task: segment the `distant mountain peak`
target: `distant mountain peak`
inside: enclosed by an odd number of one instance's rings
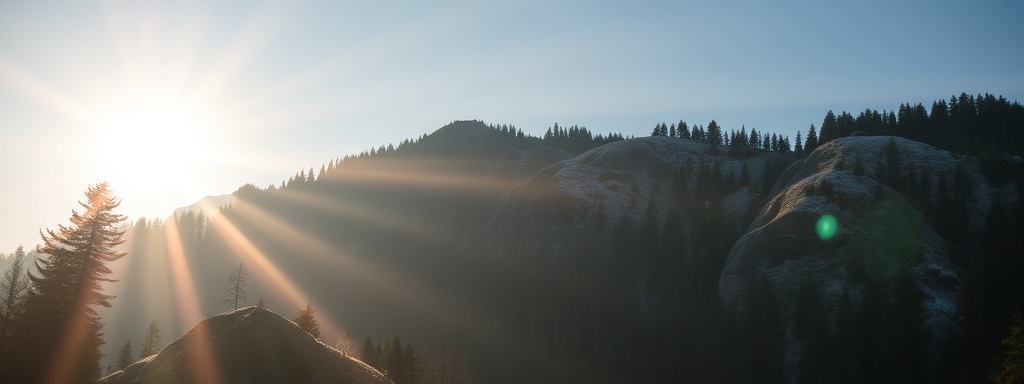
[[[175,209],[173,213],[173,217],[177,217],[187,212],[200,213],[207,217],[210,217],[218,213],[221,208],[230,205],[237,201],[237,197],[233,194],[225,194],[223,195],[209,195],[187,206]]]

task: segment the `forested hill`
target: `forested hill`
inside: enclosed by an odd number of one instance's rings
[[[920,103],[912,105],[908,103],[901,104],[897,110],[889,111],[865,110],[855,116],[845,111],[837,115],[830,111],[825,115],[820,128],[820,139],[822,143],[838,138],[848,136],[858,131],[870,135],[896,136],[925,143],[957,153],[983,154],[987,151],[994,153],[1003,152],[1021,154],[1024,148],[1024,107],[1017,101],[1010,102],[1003,97],[990,94],[971,95],[962,92],[959,96],[951,96],[948,102],[942,99],[933,102],[929,108]]]
[[[249,302],[261,297],[269,309],[290,312],[309,299],[318,307],[328,342],[350,330],[356,339],[395,335],[418,346],[454,342],[471,355],[475,377],[487,382],[546,382],[813,381],[836,369],[830,361],[851,361],[842,371],[864,380],[917,377],[928,381],[985,377],[997,361],[1010,312],[1021,305],[1021,167],[1012,163],[989,173],[981,161],[917,142],[891,137],[865,136],[791,144],[787,137],[724,130],[718,126],[657,125],[654,137],[625,139],[619,135],[600,136],[578,127],[554,127],[543,137],[529,137],[516,128],[461,120],[417,139],[333,161],[266,188],[247,185],[234,192],[238,200],[211,218],[185,214],[168,223],[139,222],[131,232],[129,256],[115,265],[117,302],[104,315],[108,346],[120,346],[155,318],[170,335],[180,335],[195,324],[177,324],[175,314],[151,303],[174,303],[167,244],[180,244],[203,311],[210,315],[224,311],[221,294],[225,280],[242,262],[250,269]],[[829,237],[818,236],[813,229],[826,214],[837,221]]]

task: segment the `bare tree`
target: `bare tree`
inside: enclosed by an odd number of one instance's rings
[[[345,334],[337,339],[335,343],[334,347],[345,356],[354,356],[358,355],[355,342],[351,337],[350,331],[346,330]]]
[[[428,384],[462,384],[471,383],[472,369],[469,357],[460,347],[448,341],[444,341],[439,348],[430,350],[427,354],[422,373],[418,378],[417,383]]]
[[[225,289],[225,296],[223,303],[230,306],[234,309],[238,309],[240,303],[244,304],[246,300],[247,296],[245,289],[247,285],[246,280],[248,275],[243,264],[239,264],[238,268],[234,270],[228,279]]]

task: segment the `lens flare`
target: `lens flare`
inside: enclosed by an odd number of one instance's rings
[[[818,221],[816,225],[816,233],[821,240],[827,241],[834,237],[838,231],[839,227],[838,223],[835,217],[825,213]]]

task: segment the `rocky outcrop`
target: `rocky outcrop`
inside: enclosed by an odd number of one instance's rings
[[[391,383],[380,372],[351,357],[343,356],[337,351],[319,342],[290,321],[268,310],[255,307],[247,307],[212,317],[201,322],[183,337],[170,344],[159,353],[139,361],[102,379],[101,383],[115,384],[126,383],[386,383]]]
[[[955,167],[961,166],[973,187],[973,193],[967,197],[971,222],[979,226],[989,208],[992,191],[980,175],[977,162],[924,144],[898,138],[875,136],[841,138],[831,141],[789,167],[772,190],[771,198],[732,249],[719,281],[720,297],[727,309],[738,311],[749,282],[757,275],[768,276],[776,286],[784,317],[792,316],[797,293],[804,282],[814,281],[822,288],[822,298],[833,323],[844,286],[856,300],[865,279],[892,284],[897,276],[907,273],[925,296],[926,327],[934,343],[938,342],[957,327],[957,305],[963,272],[950,259],[952,249],[949,243],[936,234],[908,196],[879,181],[884,168],[877,165],[891,155],[885,151],[892,141],[898,149],[898,159],[903,168],[931,175],[929,188],[934,191],[938,176],[952,177]],[[818,221],[827,215],[834,217],[839,229],[832,236],[821,236],[817,231]]]
[[[692,186],[701,163],[710,169],[717,162],[723,174],[737,178],[746,162],[751,180],[759,180],[768,154],[750,159],[727,158],[724,147],[715,155],[709,144],[669,137],[648,137],[631,139],[605,145],[538,171],[527,182],[517,185],[502,197],[494,214],[481,232],[482,246],[496,256],[519,257],[542,254],[558,259],[562,256],[607,246],[613,225],[602,225],[598,223],[615,223],[625,218],[638,225],[648,220],[650,204],[655,204],[656,221],[663,224],[668,213],[679,209],[677,178],[682,167],[687,166],[692,168],[683,182]],[[743,187],[724,198],[728,202],[726,215],[735,226],[740,225],[742,217],[756,201],[749,188]]]

